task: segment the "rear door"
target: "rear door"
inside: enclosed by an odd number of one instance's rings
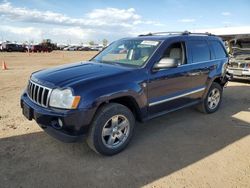
[[[212,54],[207,41],[205,37],[198,39],[190,39],[187,41],[187,45],[188,51],[191,57],[189,62],[190,62],[187,66],[191,67],[192,71],[192,72],[189,73],[192,78],[193,83],[197,86],[195,87],[205,88],[207,84],[208,78],[210,72],[216,69],[216,64],[211,61],[212,57],[211,59]],[[203,92],[202,94],[201,92],[199,97],[202,97]]]

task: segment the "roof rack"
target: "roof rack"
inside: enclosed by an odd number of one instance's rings
[[[168,34],[169,35],[179,34],[182,35],[203,35],[212,36],[216,36],[208,32],[202,33],[195,33],[187,31],[180,32],[178,31],[173,31],[171,32],[159,32],[144,34],[139,35],[139,37],[146,36],[162,35]]]

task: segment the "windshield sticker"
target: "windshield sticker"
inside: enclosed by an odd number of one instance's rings
[[[157,41],[145,41],[145,40],[141,42],[141,44],[154,46],[158,45],[159,42]]]

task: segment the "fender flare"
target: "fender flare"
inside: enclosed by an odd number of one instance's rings
[[[202,99],[206,99],[204,98],[206,97],[209,90],[213,82],[215,82],[216,79],[220,79],[222,83],[223,78],[220,76],[216,76],[214,77],[209,79],[206,85],[207,85],[207,86],[203,94]]]

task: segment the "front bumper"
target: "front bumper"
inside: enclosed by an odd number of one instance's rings
[[[228,73],[234,78],[243,78],[250,79],[250,70],[248,69],[242,69],[236,68],[238,69],[234,68],[228,68]]]
[[[82,139],[87,132],[92,119],[94,114],[94,110],[88,109],[65,110],[59,109],[55,109],[45,108],[38,105],[32,102],[28,97],[26,93],[24,93],[21,98],[21,107],[26,118],[30,120],[34,119],[41,128],[50,135],[64,142],[74,142]],[[59,118],[63,125],[60,127]]]

